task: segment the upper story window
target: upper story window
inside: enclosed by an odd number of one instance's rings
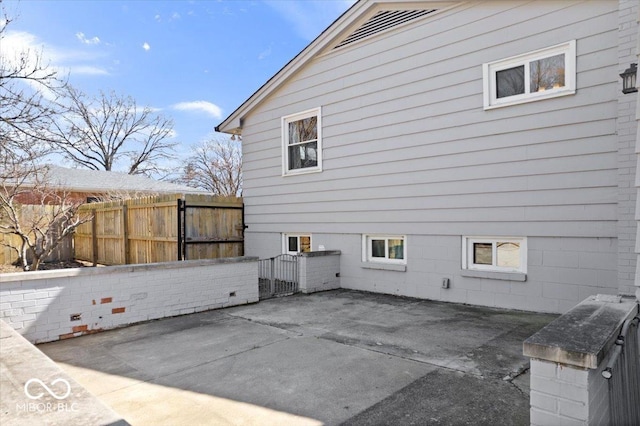
[[[526,273],[527,269],[527,251],[526,238],[518,237],[510,237],[506,238],[500,237],[463,237],[462,269],[501,272],[517,272]]]
[[[308,111],[284,117],[282,119],[283,153],[283,175],[287,175],[311,172],[322,171],[322,148],[321,125],[321,109],[317,108]]]
[[[483,64],[484,100],[484,109],[488,109],[528,102],[560,96],[574,94],[576,89],[576,42],[573,40],[562,44],[490,63]]]

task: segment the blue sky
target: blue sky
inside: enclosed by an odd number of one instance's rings
[[[114,90],[120,94],[133,96],[138,105],[150,106],[174,120],[175,140],[181,143],[181,153],[186,153],[189,147],[213,135],[213,128],[307,45],[351,5],[354,0],[194,1],[137,1],[87,0],[83,1],[5,0],[1,4],[12,21],[0,48],[0,52],[27,47],[41,51],[44,58],[64,75],[68,74],[70,83],[88,94]]]

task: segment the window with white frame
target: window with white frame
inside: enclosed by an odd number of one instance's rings
[[[370,262],[391,263],[400,264],[406,264],[407,253],[406,252],[406,236],[374,235],[363,235],[363,262]]]
[[[321,108],[315,108],[315,109],[288,116],[282,118],[283,158],[283,175],[287,175],[320,171],[322,170],[322,148],[321,125]]]
[[[283,252],[287,254],[296,254],[311,251],[311,235],[297,234],[283,234]]]
[[[576,42],[573,40],[562,44],[494,62],[483,64],[484,100],[484,109],[488,109],[566,95],[574,94],[576,89]]]
[[[463,269],[484,271],[507,272],[515,272],[526,273],[527,265],[527,249],[526,238],[520,237],[463,237],[462,249]]]

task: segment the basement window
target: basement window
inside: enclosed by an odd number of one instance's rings
[[[296,255],[299,253],[305,253],[311,251],[311,235],[307,234],[283,234],[283,252],[286,254]]]
[[[527,265],[527,249],[526,238],[516,237],[462,237],[462,269],[468,270],[485,271],[526,273]]]
[[[363,235],[363,262],[369,262],[399,264],[406,264],[406,236],[377,235]]]

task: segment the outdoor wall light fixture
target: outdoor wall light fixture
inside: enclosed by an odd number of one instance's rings
[[[623,81],[623,91],[622,89],[623,94],[633,93],[639,91],[636,87],[637,63],[632,63],[629,68],[627,68],[623,73],[619,74]]]

